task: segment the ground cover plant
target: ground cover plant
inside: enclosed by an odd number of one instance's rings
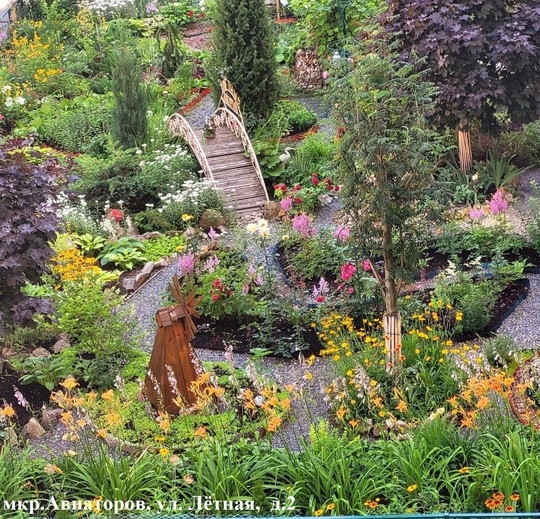
[[[455,9],[475,16],[460,19],[460,40],[449,47],[448,10],[415,2],[340,2],[301,0],[281,1],[281,13],[294,14],[297,23],[280,24],[278,46],[274,45],[270,10],[261,1],[213,2],[127,0],[75,2],[36,0],[19,4],[19,18],[0,45],[0,228],[0,312],[0,517],[27,516],[7,502],[29,499],[44,506],[34,516],[61,518],[111,516],[108,502],[141,503],[145,510],[124,509],[120,513],[281,516],[319,516],[467,512],[540,512],[538,357],[534,333],[524,341],[493,333],[490,325],[522,296],[537,297],[533,270],[539,266],[538,189],[524,183],[537,174],[539,132],[532,79],[537,69],[534,8],[457,3]],[[207,85],[226,75],[240,93],[249,129],[274,203],[265,207],[267,215],[238,220],[211,181],[201,179],[198,164],[186,144],[170,137],[167,121]],[[169,304],[167,316],[196,311],[194,349],[204,359],[190,388],[196,403],[187,405],[171,366],[164,366],[165,380],[152,380],[149,365],[156,310]],[[320,62],[309,69],[320,88],[315,101],[295,87],[295,50],[315,46]],[[168,265],[153,279],[165,289],[126,297],[116,288],[120,280],[137,276],[149,261]],[[470,128],[475,160],[466,169],[456,164],[451,127]],[[172,387],[180,413],[168,414],[159,399],[151,406],[146,379],[159,388]],[[168,294],[172,274],[179,275],[186,309]],[[25,444],[31,417],[52,431]],[[320,131],[295,141],[288,136],[318,123]],[[395,17],[378,26],[373,19],[388,5]],[[388,329],[384,312],[400,314],[399,329]],[[471,92],[462,71],[480,78],[480,88]],[[501,126],[500,138],[485,133],[486,123]],[[81,502],[68,511],[54,504],[63,500]],[[422,38],[408,30],[412,21],[421,24]],[[520,21],[510,40],[505,24]],[[280,100],[278,86],[297,96]],[[453,73],[460,86],[442,76]],[[411,58],[415,49],[426,61]],[[536,315],[525,315],[534,328]]]

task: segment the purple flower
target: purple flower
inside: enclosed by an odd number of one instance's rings
[[[188,275],[193,274],[195,265],[195,258],[194,253],[190,252],[179,257],[178,262],[178,266],[180,273],[180,277]]]
[[[316,234],[316,230],[313,228],[311,219],[304,213],[295,216],[292,220],[292,225],[293,229],[297,232],[304,238],[308,238]]]
[[[289,211],[291,208],[293,204],[293,198],[292,200],[291,196],[280,201],[280,205],[283,210],[285,211]]]
[[[482,218],[484,214],[482,209],[477,209],[471,208],[469,211],[469,217],[472,219],[478,219]]]
[[[334,236],[337,240],[342,241],[346,241],[350,236],[350,232],[349,228],[345,226],[339,225],[334,232]]]
[[[503,193],[499,189],[493,196],[489,204],[490,210],[493,215],[497,215],[500,213],[505,213],[508,208],[508,203],[504,197]]]

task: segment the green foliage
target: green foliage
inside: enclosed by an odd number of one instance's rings
[[[75,457],[65,456],[58,461],[60,469],[70,476],[63,481],[62,487],[73,499],[90,500],[102,495],[103,500],[119,501],[142,500],[149,504],[166,494],[166,490],[170,485],[170,475],[166,465],[158,462],[157,456],[146,451],[136,456],[127,456],[123,455],[116,457],[110,455],[106,446],[100,445],[95,453],[82,457]]]
[[[519,168],[512,163],[515,155],[507,156],[504,154],[500,154],[497,148],[488,150],[485,163],[476,164],[477,173],[487,177],[489,181],[487,188],[494,186],[496,190],[513,184],[516,179],[523,173],[530,169],[531,167]]]
[[[185,238],[180,235],[176,236],[163,236],[155,239],[151,239],[144,242],[144,247],[145,255],[148,261],[157,261],[174,253],[177,253],[185,249]]]
[[[239,0],[233,3],[227,0],[214,0],[212,8],[212,16],[214,23],[214,28],[212,33],[214,50],[210,58],[209,68],[210,78],[215,92],[219,93],[219,80],[226,76],[231,82],[242,102],[242,109],[248,121],[265,117],[269,114],[278,98],[278,85],[273,36],[271,29],[268,9],[263,0]]]
[[[535,250],[540,251],[540,190],[534,181],[530,185],[533,191],[534,195],[529,198],[529,211],[527,229],[530,240],[532,245]]]
[[[133,52],[125,43],[120,46],[115,57],[112,72],[112,86],[115,102],[112,113],[112,133],[115,139],[120,142],[124,149],[129,149],[144,143],[147,135],[148,124],[147,119],[147,98],[141,80],[141,69]]]
[[[513,339],[508,336],[499,334],[494,337],[487,339],[483,344],[483,349],[489,364],[493,367],[507,369],[512,362],[515,362],[516,345]]]
[[[41,104],[39,109],[30,114],[31,119],[30,125],[36,127],[46,142],[62,150],[70,152],[90,153],[100,155],[104,153],[107,142],[107,135],[111,122],[111,97],[94,94],[87,97],[77,97],[72,100],[50,101]]]
[[[312,112],[299,102],[295,100],[280,100],[275,106],[272,116],[284,121],[285,128],[282,132],[282,136],[290,134],[302,133],[308,130],[316,124],[317,120],[316,114]]]
[[[253,148],[262,171],[265,178],[276,178],[281,176],[283,172],[283,165],[280,159],[281,153],[278,140],[273,139],[271,140],[253,140],[252,143]]]
[[[303,46],[315,46],[321,56],[327,56],[330,51],[331,44],[340,39],[356,35],[362,29],[384,9],[385,3],[379,0],[353,0],[349,2],[342,3],[345,7],[345,20],[339,9],[339,3],[334,0],[290,0],[290,7],[294,13],[300,20],[298,24],[302,34],[307,39]]]
[[[0,498],[3,502],[16,502],[19,500],[30,500],[35,499],[36,478],[35,476],[34,463],[30,458],[27,453],[21,454],[20,451],[3,446],[0,444]],[[6,519],[17,518],[22,518],[21,512],[11,512],[4,509],[1,516]],[[0,436],[2,431],[0,427]]]
[[[106,240],[101,236],[95,236],[91,234],[84,234],[82,235],[76,235],[71,238],[71,240],[81,251],[84,255],[93,257],[97,255],[97,252],[101,250],[105,246]]]
[[[520,131],[508,131],[502,132],[499,138],[499,144],[502,149],[515,156],[514,162],[521,166],[534,166],[540,164],[540,120],[525,125]]]
[[[285,254],[286,270],[288,276],[292,282],[301,284],[318,282],[321,276],[329,280],[334,280],[339,278],[341,264],[342,266],[345,261],[345,249],[332,237],[328,231],[322,231],[311,238],[303,238],[299,236],[292,236],[288,239],[283,241],[283,246]]]
[[[441,273],[437,278],[434,289],[435,298],[460,310],[463,314],[462,322],[456,322],[455,332],[479,332],[485,329],[490,320],[492,311],[502,288],[499,284],[488,279],[477,281],[467,272],[458,271],[453,274]]]
[[[50,391],[57,387],[58,383],[66,378],[73,373],[73,367],[72,360],[65,355],[53,355],[49,357],[27,357],[21,364],[21,368],[25,373],[19,378],[19,382],[24,385],[36,382],[42,385]]]
[[[444,139],[426,121],[433,107],[437,90],[425,80],[425,72],[416,72],[422,63],[409,65],[397,60],[382,43],[378,49],[353,61],[343,77],[336,80],[332,86],[332,97],[337,124],[345,130],[339,142],[339,160],[342,167],[344,206],[352,218],[360,254],[369,257],[383,255],[385,274],[384,290],[387,313],[396,312],[397,288],[399,280],[407,277],[407,271],[411,269],[410,259],[414,257],[418,238],[413,221],[427,218],[431,179],[439,157],[447,151]]]
[[[97,258],[103,266],[108,264],[112,264],[124,271],[132,270],[136,266],[146,262],[145,249],[144,243],[128,236],[124,236],[117,240],[111,241],[105,244],[102,250],[98,255]]]

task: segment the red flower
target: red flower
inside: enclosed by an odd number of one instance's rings
[[[213,281],[212,286],[215,288],[219,288],[221,286],[221,282],[219,278],[218,278]]]
[[[335,185],[334,187],[334,191],[337,192],[341,191],[339,190],[341,189],[339,185]]]
[[[317,173],[313,173],[311,177],[311,181],[313,185],[317,186],[320,182],[318,178]]]
[[[190,11],[187,12],[187,16],[190,18],[193,17],[194,13],[191,9]]]
[[[320,295],[316,298],[316,302],[319,303],[325,302],[324,301],[324,297]]]
[[[302,203],[302,199],[299,197],[295,197],[294,199],[294,203],[300,204]]]
[[[124,212],[118,209],[111,209],[108,214],[109,218],[115,221],[115,222],[119,222],[123,221],[124,217]]]
[[[278,194],[279,191],[283,195],[286,193],[287,189],[287,188],[285,184],[279,184],[274,186],[275,193]]]
[[[217,301],[218,301],[220,297],[219,294],[216,294],[212,295],[212,301],[216,302]]]
[[[0,115],[0,120],[1,122],[4,118],[4,117],[1,113]]]
[[[300,191],[302,188],[301,184],[296,184],[294,187],[294,188],[296,191]]]

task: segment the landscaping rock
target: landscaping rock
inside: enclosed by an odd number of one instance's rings
[[[284,212],[279,202],[271,201],[266,201],[263,206],[263,217],[268,220],[274,220],[279,219]]]
[[[162,237],[163,235],[162,233],[155,231],[153,232],[147,232],[141,235],[141,238],[146,239],[154,239]]]
[[[45,348],[41,348],[41,347],[33,350],[31,355],[34,357],[41,357],[46,358],[51,356],[51,353],[47,350]]]
[[[42,413],[41,426],[47,431],[52,430],[57,424],[62,413],[62,409],[44,409]]]
[[[71,347],[68,336],[65,334],[61,334],[59,339],[52,347],[52,351],[55,353],[59,353],[67,348]]]
[[[169,260],[167,258],[163,258],[154,263],[154,268],[159,268],[167,266],[169,264]]]
[[[17,435],[15,431],[11,426],[4,431],[7,433],[7,443],[12,447],[14,447],[18,445],[19,441]]]
[[[126,294],[131,292],[134,291],[136,278],[131,277],[133,278],[127,278],[121,281],[120,286],[120,291],[122,294]]]
[[[140,274],[145,274],[148,276],[151,274],[154,269],[154,262],[150,261],[145,264]]]
[[[33,439],[38,438],[45,434],[45,430],[35,418],[31,418],[27,424],[23,428],[21,434],[23,440]]]
[[[204,231],[208,231],[211,227],[215,229],[221,226],[226,226],[227,222],[224,216],[220,211],[213,209],[206,209],[203,213],[199,221],[199,225]]]

